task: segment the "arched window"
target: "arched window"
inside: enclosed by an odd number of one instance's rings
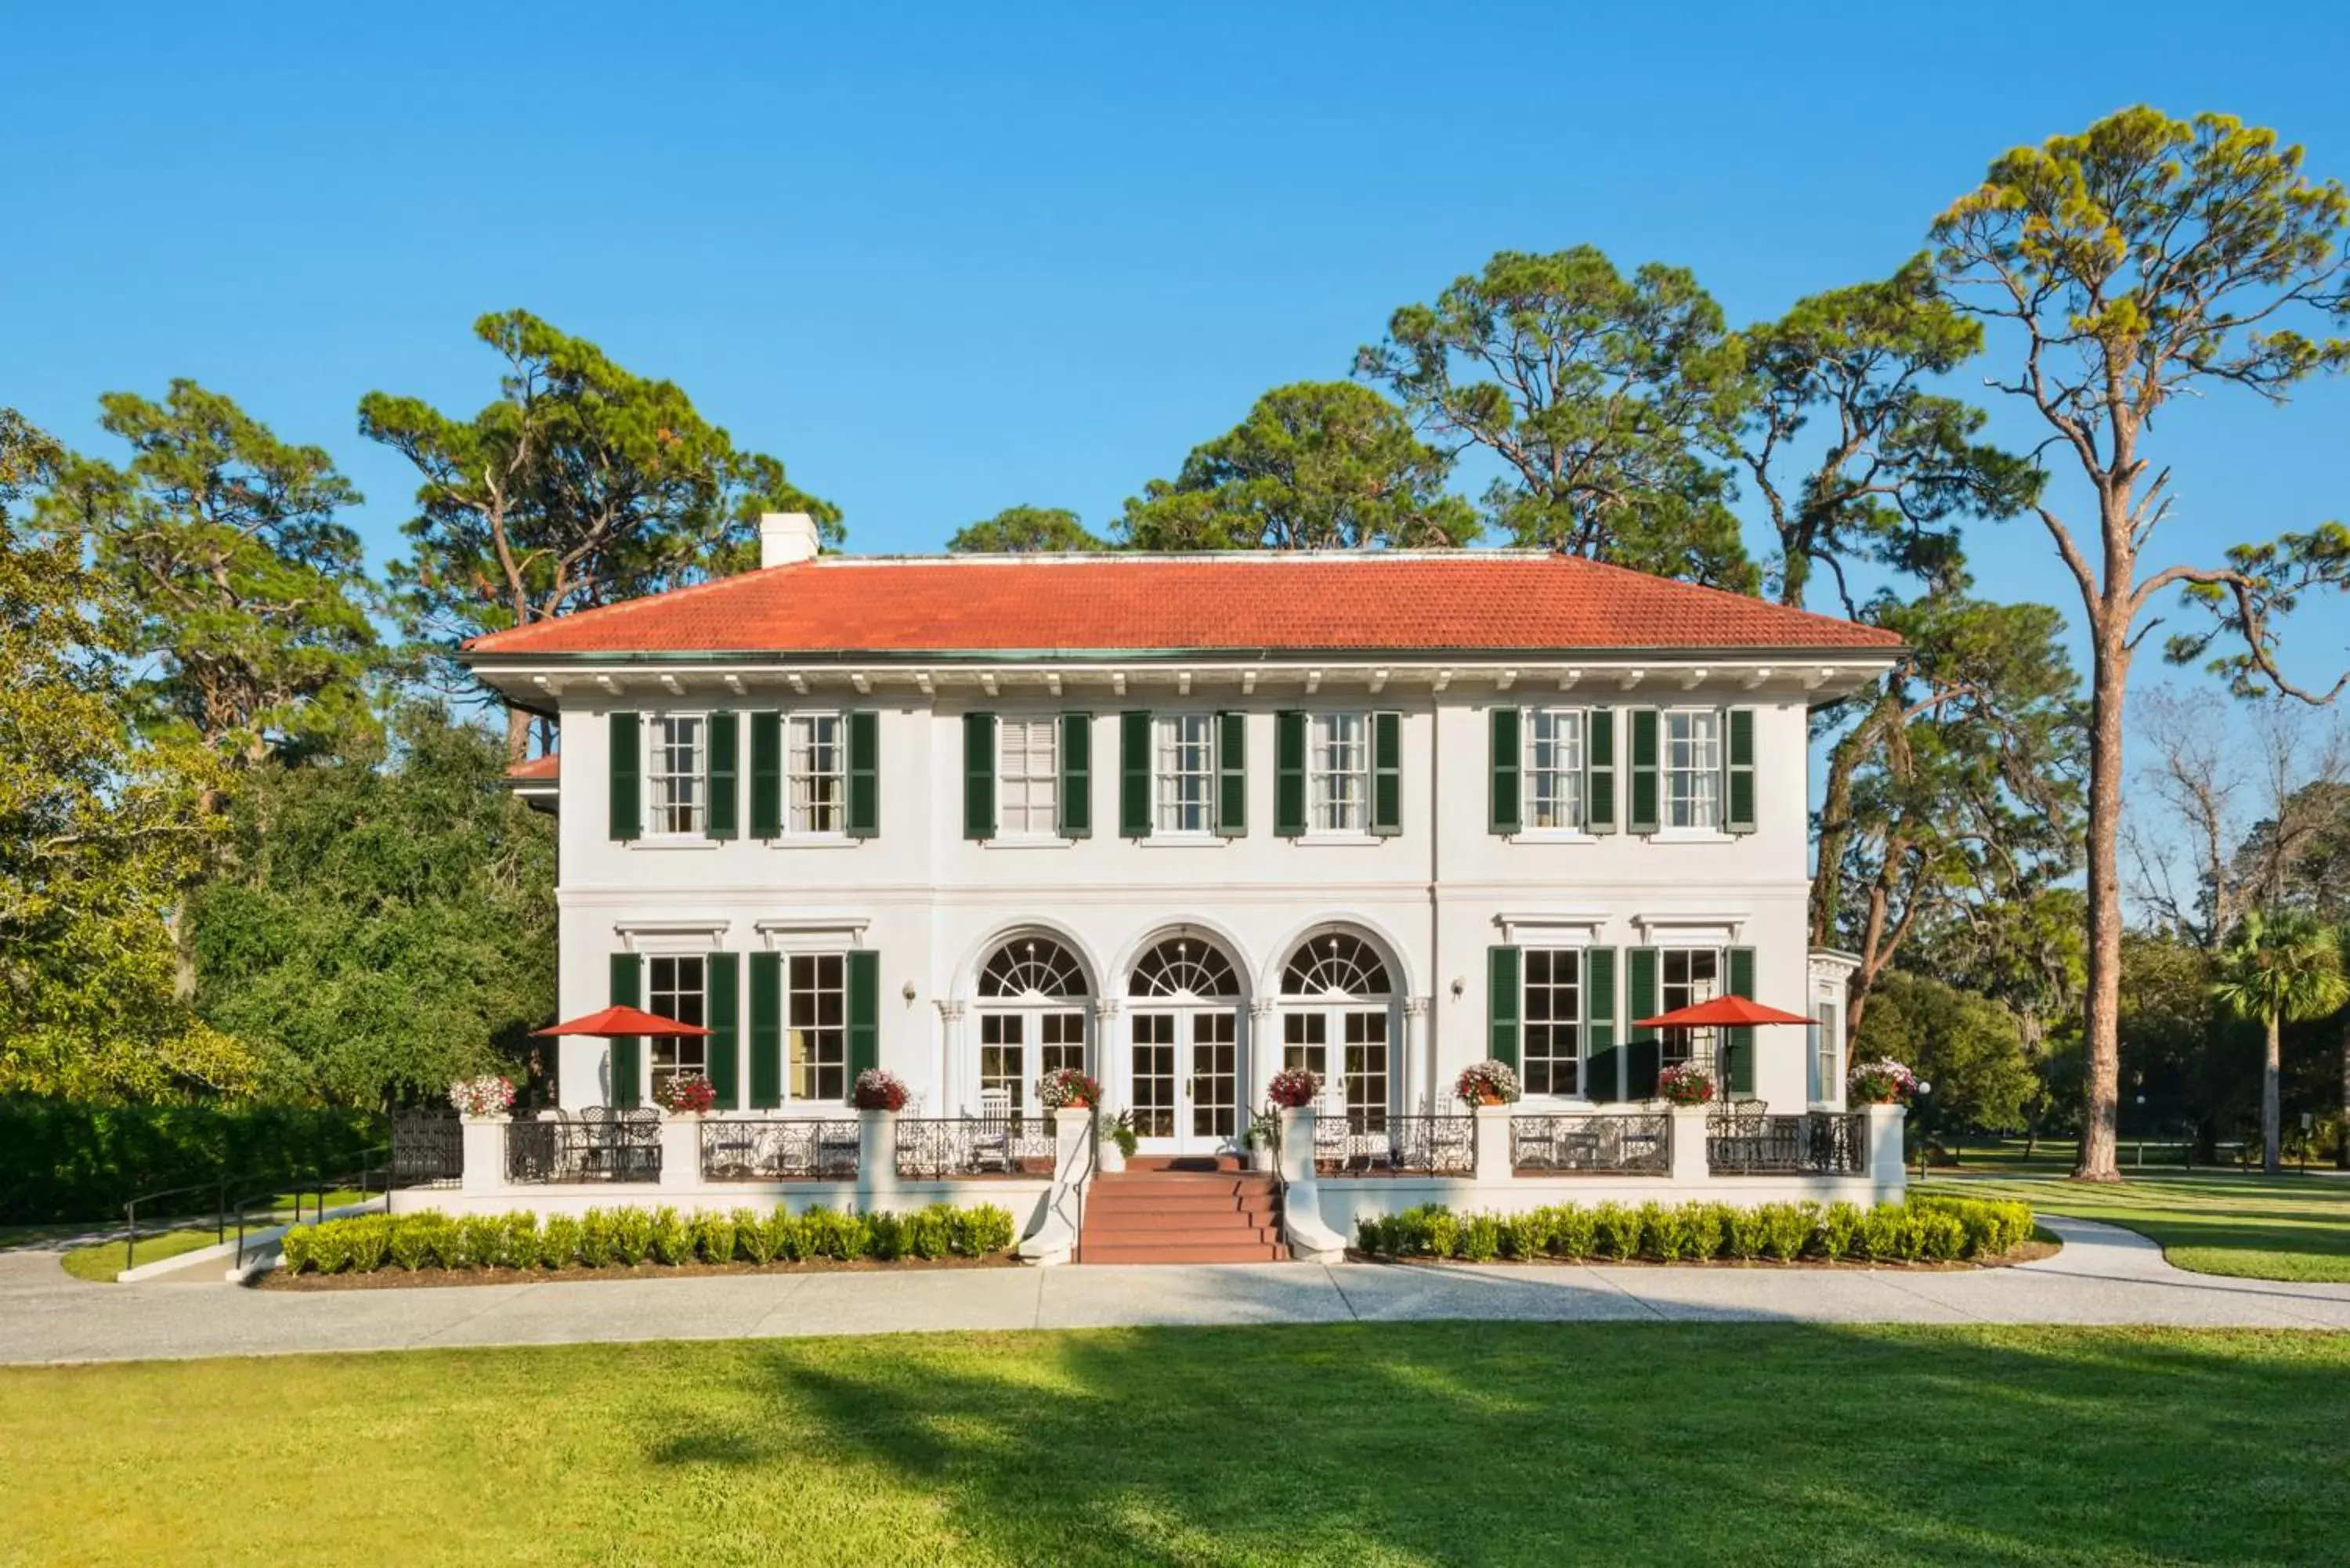
[[[1082,968],[1066,948],[1046,937],[1022,937],[1006,943],[989,958],[979,977],[978,994],[982,999],[1014,999],[1031,997],[1059,999],[1083,999],[1089,993]]]
[[[1281,989],[1284,996],[1315,998],[1335,994],[1354,997],[1385,997],[1393,992],[1384,962],[1367,942],[1352,934],[1337,932],[1316,937],[1298,946],[1284,970]]]
[[[1217,947],[1196,939],[1178,937],[1162,940],[1145,952],[1135,965],[1129,982],[1129,995],[1136,998],[1236,998],[1240,993],[1240,981],[1232,963]]]

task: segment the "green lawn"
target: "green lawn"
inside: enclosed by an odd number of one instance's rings
[[[1634,1324],[1179,1329],[482,1350],[0,1371],[0,1445],[11,1482],[0,1560],[62,1563],[1561,1563],[2302,1564],[2340,1559],[2341,1453],[2330,1417],[2350,1376],[2350,1334]]]
[[[70,1250],[62,1254],[61,1263],[67,1272],[83,1280],[110,1283],[130,1265],[128,1241],[118,1239]],[[140,1232],[136,1251],[136,1262],[140,1267],[216,1243],[221,1239],[214,1227],[208,1225],[200,1230],[177,1230],[155,1233]]]
[[[1924,1190],[1957,1191],[1971,1196],[2016,1198],[2031,1202],[2035,1211],[2108,1221],[2140,1231],[2161,1245],[2170,1262],[2184,1269],[2210,1274],[2294,1281],[2350,1282],[2350,1179],[2287,1173],[2274,1178],[2224,1172],[2132,1176],[2116,1185],[2079,1184],[2058,1177],[1956,1176],[1939,1170]]]

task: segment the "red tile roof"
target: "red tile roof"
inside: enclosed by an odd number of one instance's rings
[[[900,654],[993,651],[1363,651],[1686,649],[1894,649],[1900,639],[1881,629],[1569,556],[1527,551],[1424,554],[868,558],[836,556],[753,572],[482,637],[466,645],[474,653],[515,656],[788,652]]]
[[[504,775],[509,781],[523,782],[556,779],[560,776],[559,753],[551,753],[510,765]]]

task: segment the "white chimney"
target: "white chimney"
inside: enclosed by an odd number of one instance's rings
[[[770,567],[814,560],[820,551],[817,527],[811,514],[801,513],[772,513],[763,514],[760,521],[761,567]]]

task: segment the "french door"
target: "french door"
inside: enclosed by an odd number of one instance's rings
[[[1139,1143],[1155,1153],[1209,1154],[1236,1147],[1241,1127],[1242,1084],[1237,1010],[1229,1007],[1135,1011],[1129,1020],[1128,1099]]]
[[[1086,1013],[1079,1008],[983,1009],[980,1014],[979,1085],[983,1110],[1000,1095],[1003,1108],[1017,1117],[1035,1114],[1035,1085],[1045,1075],[1063,1067],[1086,1068]]]
[[[1351,1123],[1361,1132],[1386,1131],[1391,1092],[1389,1012],[1386,1007],[1336,1006],[1284,1010],[1284,1067],[1303,1067],[1323,1075],[1326,1103],[1340,1096]]]

